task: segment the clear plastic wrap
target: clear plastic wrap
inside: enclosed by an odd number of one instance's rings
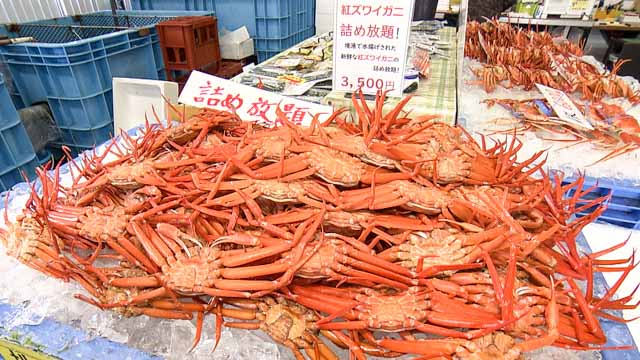
[[[52,116],[48,104],[44,103],[28,107],[18,110],[18,113],[28,135],[31,140],[35,152],[40,152],[50,143],[59,139],[60,135],[58,129]]]

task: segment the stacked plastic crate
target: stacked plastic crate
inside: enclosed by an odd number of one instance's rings
[[[215,11],[220,30],[224,28],[231,30],[246,25],[251,35],[255,40],[255,47],[259,62],[261,62],[277,54],[310,37],[315,35],[315,12],[316,0],[182,0],[178,1],[170,0],[130,0],[134,9],[145,10],[206,10]]]
[[[121,12],[115,17],[109,12],[101,12],[85,15],[61,18],[11,26],[6,29],[11,36],[32,36],[37,42],[18,44],[0,47],[0,51],[8,67],[24,106],[29,106],[42,102],[48,102],[60,134],[61,142],[77,153],[104,142],[113,135],[112,77],[127,77],[151,79],[164,78],[164,67],[155,27],[158,22],[186,15],[212,15],[211,12],[146,12]]]
[[[598,218],[597,221],[611,224],[635,230],[640,230],[640,189],[634,184],[629,184],[619,181],[614,181],[610,179],[600,179],[586,178],[584,182],[584,189],[592,188],[592,191],[578,200],[578,206],[583,205],[594,199],[606,196],[610,196],[606,202],[607,208]],[[595,211],[595,207],[584,208],[578,213],[577,217],[587,216]],[[568,196],[573,196],[576,189],[572,189]],[[565,182],[564,185],[568,184],[570,182]]]
[[[38,162],[37,158],[26,131],[13,104],[5,83],[4,78],[0,73],[0,191],[5,191],[15,184],[23,181],[23,173],[30,178],[33,178]]]
[[[256,35],[256,45],[258,60],[261,62],[272,57],[282,51],[289,48],[314,35],[315,35],[315,0],[256,0],[255,5],[257,34]]]

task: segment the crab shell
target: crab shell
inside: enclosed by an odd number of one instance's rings
[[[29,216],[25,216],[18,219],[13,223],[9,225],[9,229],[0,237],[0,240],[5,248],[7,255],[11,256],[23,262],[29,262],[36,256],[36,251],[41,247],[53,247],[53,241],[47,227],[42,225],[35,219]],[[64,248],[64,242],[55,236],[59,248]]]

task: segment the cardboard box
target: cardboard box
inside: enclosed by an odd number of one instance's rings
[[[203,111],[203,109],[194,106],[188,105],[180,104],[176,103],[172,103],[173,107],[169,107],[168,116],[168,120],[180,122],[183,118],[187,120]]]
[[[247,28],[244,26],[234,31],[225,33],[224,35],[220,37],[220,45],[221,57],[222,59],[237,60],[241,60],[254,54],[254,48],[253,39],[250,38]]]

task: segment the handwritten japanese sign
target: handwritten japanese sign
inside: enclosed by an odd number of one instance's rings
[[[565,122],[570,126],[581,129],[588,129],[593,130],[593,128],[584,116],[577,108],[568,96],[562,91],[538,84],[535,85],[547,100],[559,118]]]
[[[391,90],[389,96],[402,96],[404,76],[411,19],[413,15],[413,0],[336,0],[334,39],[334,47],[333,86],[334,90],[351,92],[361,88],[365,93],[374,94],[379,90]]]
[[[303,126],[309,126],[314,116],[319,113],[319,121],[327,119],[332,114],[332,107],[298,100],[240,84],[197,71],[193,71],[188,79],[182,92],[179,97],[179,103],[200,107],[206,107],[233,112],[235,111],[241,119],[258,123],[270,127],[279,123],[275,110],[279,107],[290,121]]]

